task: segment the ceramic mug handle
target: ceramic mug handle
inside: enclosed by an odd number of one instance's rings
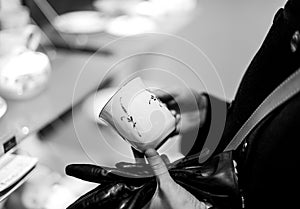
[[[25,32],[26,42],[26,48],[32,51],[34,51],[38,48],[41,38],[41,33],[38,27],[34,25],[31,24],[31,25],[26,26]]]

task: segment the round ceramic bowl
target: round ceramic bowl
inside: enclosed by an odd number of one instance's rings
[[[27,99],[37,95],[45,88],[49,80],[51,72],[51,68],[50,63],[48,56],[43,53],[28,50],[1,60],[0,77],[0,94],[7,99]]]

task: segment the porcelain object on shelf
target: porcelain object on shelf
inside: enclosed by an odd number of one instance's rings
[[[58,16],[54,19],[53,24],[57,30],[63,33],[70,34],[86,34],[102,32],[104,31],[105,23],[106,25],[106,20],[100,12],[94,11],[76,11],[72,12],[69,12]]]
[[[19,53],[0,59],[0,95],[8,99],[27,99],[32,97],[36,95],[42,91],[46,86],[49,80],[51,74],[51,70],[50,61],[47,55],[43,53],[29,50],[25,50]]]
[[[1,60],[7,58],[7,57],[15,55],[23,51],[28,49],[29,50],[35,51],[38,47],[40,43],[41,38],[41,34],[40,29],[36,26],[32,24],[28,24],[28,25],[22,27],[12,28],[0,30],[0,58]]]

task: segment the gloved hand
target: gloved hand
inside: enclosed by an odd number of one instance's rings
[[[198,159],[198,155],[190,156],[173,163],[166,165],[158,154],[153,150],[147,150],[146,154],[149,164],[141,163],[128,163],[122,162],[116,164],[116,168],[107,168],[94,165],[68,165],[66,169],[67,174],[87,181],[99,183],[100,185],[80,198],[67,208],[70,209],[85,209],[100,208],[123,209],[140,209],[148,208],[152,209],[167,208],[171,209],[184,208],[206,208],[206,206],[211,204],[215,207],[226,208],[240,208],[240,203],[239,190],[233,164],[231,152],[226,152],[215,156],[203,164],[199,164]]]
[[[181,208],[188,209],[206,209],[207,205],[196,198],[189,192],[174,181],[170,175],[168,169],[162,159],[154,149],[148,149],[145,154],[154,173],[158,182],[158,186],[156,191],[149,205],[149,209],[183,209]]]
[[[85,194],[68,207],[68,209],[89,209],[98,208],[135,209],[141,209],[145,203],[149,202],[153,195],[156,187],[156,183],[155,179],[150,172],[150,167],[144,164],[136,164],[135,168],[124,169],[108,168],[85,164],[74,164],[66,166],[66,174],[72,176],[79,178],[86,181],[98,183],[100,184],[99,186]]]
[[[232,153],[228,152],[220,153],[201,165],[199,162],[199,155],[195,155],[186,157],[170,164],[164,155],[159,156],[155,150],[149,149],[145,154],[158,183],[157,189],[148,207],[151,209],[167,208],[171,209],[184,208],[206,208],[212,206],[214,208],[240,208],[240,199],[237,178],[232,158]],[[138,169],[143,166],[141,165],[130,163],[117,163],[117,169]]]

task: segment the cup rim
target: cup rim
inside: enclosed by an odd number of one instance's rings
[[[122,88],[126,85],[134,80],[139,80],[143,81],[142,80],[141,78],[137,76],[138,77],[135,77],[127,81],[123,84],[118,87],[118,88],[114,93],[105,104],[102,108],[98,116],[98,117],[100,120],[105,122],[106,123],[100,116],[103,111],[107,105],[113,98],[119,91],[120,93],[121,88]]]

